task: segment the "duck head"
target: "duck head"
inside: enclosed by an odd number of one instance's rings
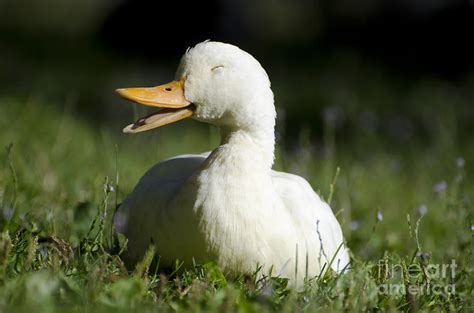
[[[231,130],[238,129],[258,130],[264,128],[273,131],[276,114],[273,102],[273,97],[268,76],[258,61],[249,54],[233,45],[217,42],[206,41],[198,44],[186,52],[182,58],[174,81],[154,87],[142,88],[127,88],[117,89],[118,93],[124,98],[140,104],[161,108],[158,112],[142,118],[124,128],[125,133],[135,133],[145,131],[181,120],[188,117]]]

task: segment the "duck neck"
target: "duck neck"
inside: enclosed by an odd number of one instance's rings
[[[197,196],[194,206],[194,210],[198,211],[203,222],[201,224],[209,242],[209,251],[217,256],[219,264],[227,264],[231,268],[241,271],[251,271],[258,262],[258,259],[249,259],[249,255],[257,255],[261,252],[260,245],[255,245],[255,250],[251,253],[241,253],[249,250],[248,241],[237,239],[239,230],[243,229],[252,233],[246,235],[250,238],[259,238],[260,233],[265,233],[261,222],[269,220],[273,214],[274,196],[270,174],[274,156],[274,133],[272,129],[257,131],[238,129],[221,128],[222,141],[220,145],[213,151],[204,164],[196,177],[197,181],[193,186],[198,186]],[[270,208],[263,211],[262,208]]]
[[[221,141],[220,145],[215,151],[218,155],[225,156],[232,162],[242,166],[242,163],[250,163],[255,169],[270,170],[274,161],[274,147],[275,143],[274,126],[274,121],[267,128],[249,129],[238,128],[236,129],[224,127],[221,127]]]
[[[214,151],[219,154],[224,158],[228,158],[238,166],[246,167],[245,164],[249,164],[249,166],[264,170],[270,170],[274,161],[275,131],[276,112],[273,100],[273,94],[270,88],[263,88],[258,95],[251,97],[246,104],[241,106],[249,108],[245,120],[245,125],[231,124],[232,126],[220,125],[221,139],[220,146]]]

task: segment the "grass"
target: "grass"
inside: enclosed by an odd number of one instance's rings
[[[474,143],[458,141],[452,114],[435,119],[431,143],[387,141],[386,137],[369,130],[357,130],[349,143],[340,143],[330,123],[324,128],[323,141],[316,144],[303,128],[297,140],[281,139],[278,144],[276,168],[305,176],[324,198],[328,199],[341,224],[352,255],[352,269],[342,276],[329,271],[323,276],[309,279],[303,291],[288,290],[284,279],[272,277],[257,281],[256,275],[231,277],[212,264],[196,264],[195,268],[163,274],[154,264],[158,253],[152,247],[137,268],[127,272],[119,256],[127,239],[114,236],[109,222],[115,207],[133,187],[140,176],[155,162],[175,154],[206,151],[218,143],[216,130],[186,122],[139,136],[122,136],[118,128],[93,126],[68,110],[63,112],[34,99],[0,98],[0,143],[5,148],[0,154],[0,311],[70,312],[83,311],[134,311],[144,312],[167,311],[238,311],[250,312],[281,311],[397,310],[410,311],[469,311],[473,309],[473,258],[472,251],[474,183],[468,173],[474,162]],[[456,266],[453,276],[448,266],[443,276],[442,267],[454,261]],[[404,293],[402,288],[421,288],[419,292]]]

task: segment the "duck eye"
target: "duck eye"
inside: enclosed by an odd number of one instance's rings
[[[223,68],[225,66],[223,65],[218,65],[213,67],[212,66],[211,71],[213,71],[219,68]]]
[[[170,91],[173,90],[169,87],[165,88],[166,91]]]

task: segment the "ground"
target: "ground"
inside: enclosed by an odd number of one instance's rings
[[[386,135],[370,129],[371,114],[362,116],[369,125],[347,142],[339,141],[331,125],[338,110],[328,111],[321,141],[314,140],[303,127],[296,136],[286,135],[283,126],[279,126],[276,169],[303,175],[331,206],[342,226],[352,258],[351,270],[341,276],[329,271],[323,277],[309,277],[304,291],[287,290],[285,279],[273,277],[256,281],[255,276],[228,276],[212,264],[196,264],[194,269],[181,270],[178,261],[176,271],[163,273],[155,265],[157,252],[151,247],[144,259],[134,270],[127,271],[120,258],[127,239],[116,235],[109,225],[116,206],[131,190],[141,175],[156,162],[176,154],[204,152],[216,145],[218,136],[215,130],[191,121],[139,136],[125,136],[120,133],[120,127],[98,126],[78,115],[35,98],[2,97],[0,101],[0,142],[3,147],[0,159],[0,312],[13,310],[42,312],[111,311],[235,311],[255,312],[276,311],[396,310],[411,311],[468,311],[473,309],[473,257],[472,253],[474,181],[468,170],[474,163],[474,142],[461,139],[456,130],[456,116],[443,112],[434,120],[429,142],[387,140]]]

